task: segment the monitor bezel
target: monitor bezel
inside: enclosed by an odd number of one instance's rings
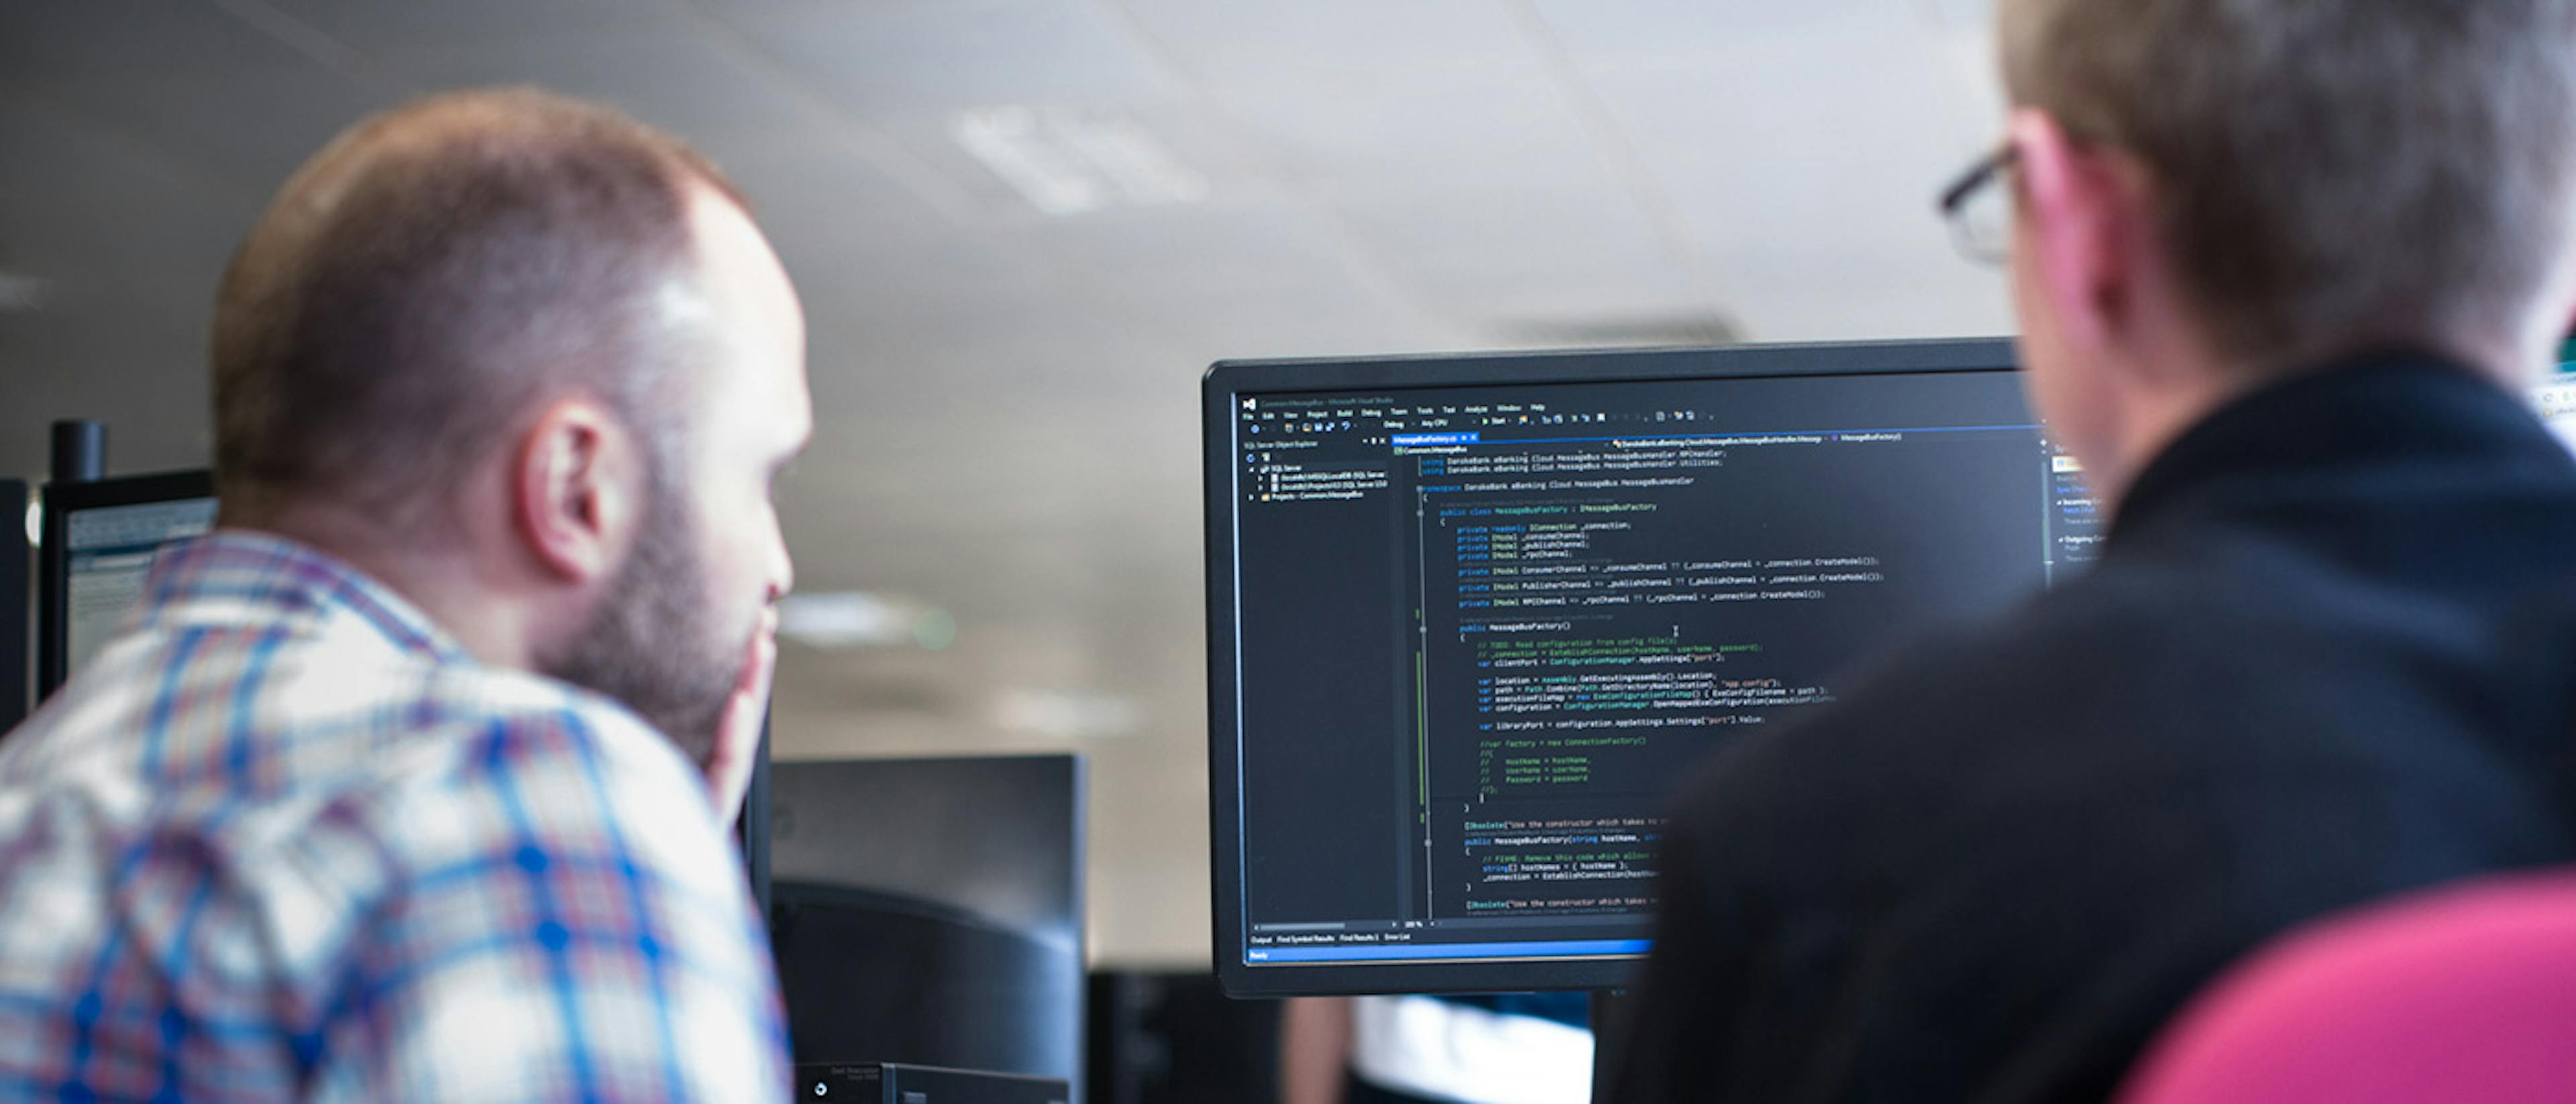
[[[84,510],[216,498],[212,473],[204,468],[67,483],[48,483],[43,490],[38,573],[37,700],[39,705],[66,681],[68,654],[66,555],[68,520],[72,513]]]
[[[1216,976],[1226,994],[1239,998],[1416,993],[1461,993],[1615,989],[1625,985],[1641,956],[1427,962],[1294,963],[1254,966],[1244,962],[1240,768],[1232,646],[1235,630],[1233,439],[1236,406],[1242,396],[1447,387],[2019,371],[2011,339],[1985,339],[1748,345],[1713,348],[1581,350],[1218,361],[1202,378],[1203,515],[1206,537],[1212,945]]]

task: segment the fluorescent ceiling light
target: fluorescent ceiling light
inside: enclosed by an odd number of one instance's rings
[[[1144,710],[1130,699],[1103,692],[1063,691],[1025,688],[1006,691],[996,700],[995,721],[1003,729],[1028,732],[1064,740],[1082,740],[1132,735],[1143,726]]]
[[[893,647],[911,644],[933,651],[943,649],[956,638],[955,621],[947,612],[910,599],[863,592],[790,594],[779,602],[779,636],[813,647],[828,650]]]
[[[0,312],[23,312],[38,310],[46,303],[50,286],[47,281],[31,276],[0,270]]]
[[[1153,206],[1198,202],[1210,191],[1207,178],[1185,164],[1141,122],[1123,113],[1050,107],[1002,106],[963,111],[950,122],[954,140],[1037,210],[1051,216],[1071,216],[1118,206]]]

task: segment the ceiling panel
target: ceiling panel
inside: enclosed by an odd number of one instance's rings
[[[1930,16],[1933,25],[1940,29],[1958,31],[1983,32],[1991,27],[1994,16],[1994,0],[1929,0]]]
[[[1567,49],[1581,57],[1622,56],[1696,57],[1709,66],[1723,65],[1726,59],[1705,54],[1710,48],[1730,43],[1803,41],[1823,43],[1900,28],[1921,29],[1931,0],[1816,0],[1806,3],[1780,3],[1775,0],[1621,0],[1612,4],[1579,0],[1496,0],[1525,5]]]
[[[210,300],[214,276],[265,200],[247,189],[230,187],[164,149],[45,103],[0,94],[0,211],[0,268],[53,283],[52,298],[63,304],[94,302],[144,309]]]
[[[1267,4],[1225,0],[1109,0],[1170,63],[1210,89],[1227,90],[1264,86],[1363,94],[1461,72],[1482,72],[1497,64],[1526,59],[1526,50],[1499,0],[1303,0],[1297,3]]]
[[[80,305],[23,316],[0,316],[0,416],[0,472],[41,481],[47,466],[46,423],[60,418],[92,418],[108,424],[111,475],[205,466],[210,457],[204,318]]]
[[[1534,61],[1504,56],[1474,69],[1418,74],[1362,87],[1220,86],[1214,94],[1293,181],[1316,186],[1332,197],[1359,190],[1403,194],[1449,190],[1482,177],[1548,177],[1599,180],[1603,174],[1582,123]]]
[[[221,78],[228,90],[224,97],[206,97],[204,78],[152,79],[65,88],[61,94],[63,105],[219,174],[228,189],[264,196],[333,135],[390,101],[301,58],[288,64],[247,70]]]
[[[243,0],[273,9],[353,49],[378,57],[445,53],[458,54],[504,46],[531,39],[572,39],[682,24],[675,4],[645,0],[437,0],[428,4],[406,0]]]
[[[1436,311],[1493,341],[1519,320],[1600,313],[1630,316],[1717,309],[1692,283],[1687,244],[1666,237],[1610,162],[1610,149],[1536,63],[1504,59],[1484,68],[1411,78],[1372,95],[1273,88],[1240,90],[1227,95],[1237,112],[1318,201],[1343,214],[1380,264]]]
[[[1120,318],[1065,311],[1051,316],[1031,312],[1022,318],[996,317],[972,334],[953,334],[914,364],[942,385],[941,401],[948,409],[1058,409],[1069,403],[1146,401],[1158,392],[1189,393],[1199,368],[1164,341],[1129,328]]]
[[[1960,304],[1992,302],[1991,281],[1958,258],[1931,199],[1941,183],[1978,153],[1994,131],[1955,52],[1921,29],[1912,12],[1883,8],[1767,33],[1717,33],[1697,40],[1632,47],[1633,30],[1604,22],[1592,7],[1549,5],[1548,19],[1562,28],[1578,67],[1671,199],[1694,242],[1755,337],[1885,335],[1892,324],[1947,333],[1996,321],[1987,309],[1950,315]]]
[[[1162,386],[1185,386],[1205,364],[1216,359],[1369,351],[1420,336],[1430,325],[1370,289],[1372,277],[1341,243],[1339,230],[1306,205],[1272,198],[1114,213],[1091,218],[1052,220],[1022,228],[1033,248],[1094,273],[1125,314],[1153,321],[1155,333],[1180,352],[1169,372],[1154,382]]]
[[[184,78],[227,78],[242,72],[310,62],[287,45],[232,16],[213,3],[174,4],[152,0],[13,0],[0,10],[0,78],[16,85],[54,90]]]
[[[111,421],[118,468],[128,471],[202,464],[205,453],[205,326],[216,280],[240,231],[255,213],[254,200],[209,185],[203,176],[163,152],[45,105],[0,95],[0,270],[43,281],[43,301],[33,310],[0,315],[0,473],[37,474],[44,470],[44,422],[56,417],[89,416]]]
[[[1135,42],[1095,4],[1077,0],[899,0],[895,2],[822,6],[711,5],[711,11],[734,25],[787,70],[850,111],[875,118],[940,117],[969,108],[1005,104],[1116,104],[1160,100],[1173,92]]]
[[[1164,387],[1187,390],[1197,370],[1179,346],[1137,333],[1115,318],[1037,298],[1016,306],[978,295],[971,303],[927,301],[909,313],[881,302],[887,295],[862,291],[838,295],[828,288],[805,291],[816,407],[823,414],[899,411],[911,416],[937,419],[962,410],[1018,411],[1092,397],[1130,399]]]
[[[1394,271],[1439,309],[1490,343],[1525,325],[1547,321],[1716,311],[1692,286],[1690,273],[1668,245],[1620,194],[1527,178],[1492,182],[1452,194],[1397,198],[1353,198],[1342,202],[1352,221]]]
[[[0,9],[0,88],[12,86],[225,178],[232,186],[262,191],[330,135],[383,100],[384,91],[358,82],[211,5],[176,5],[114,0],[75,4],[40,0]]]
[[[1068,106],[1051,104],[1059,117],[1094,133],[1109,127],[1140,134],[1183,173],[1193,176],[1203,185],[1202,201],[1255,198],[1278,191],[1257,152],[1234,124],[1210,113],[1204,105],[1178,100]],[[958,206],[962,217],[984,224],[1032,223],[1058,218],[1080,221],[1136,206],[1116,199],[1089,210],[1060,215],[1042,213],[959,140],[956,114],[906,114],[884,122],[878,130],[910,164],[935,177],[966,202]],[[996,102],[973,106],[983,108],[1020,106]],[[1151,206],[1188,206],[1184,203],[1159,203]]]
[[[387,64],[423,88],[538,82],[557,92],[608,102],[648,122],[674,131],[720,155],[729,150],[798,139],[810,142],[823,122],[790,90],[744,64],[724,44],[682,27],[623,29],[574,36],[516,39],[462,52],[396,57]]]
[[[926,241],[954,236],[956,229],[943,223],[938,213],[866,159],[835,144],[826,134],[811,134],[760,143],[746,143],[719,164],[751,200],[761,221],[794,230],[792,235],[772,234],[784,249],[811,242],[832,243],[854,235],[910,231],[912,239]]]
[[[1282,295],[1352,293],[1344,258],[1332,241],[1330,226],[1308,209],[1283,200],[1270,199],[1115,212],[1092,218],[1046,220],[1021,231],[1040,247],[1075,259],[1116,280],[1122,293],[1178,312],[1236,301]]]

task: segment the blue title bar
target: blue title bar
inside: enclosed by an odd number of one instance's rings
[[[1480,443],[1480,434],[1475,432],[1449,433],[1399,434],[1392,437],[1392,444],[1396,447],[1473,444]]]
[[[1264,963],[1550,957],[1560,957],[1647,954],[1651,940],[1586,940],[1555,942],[1491,942],[1487,943],[1299,946],[1246,949],[1245,956],[1248,965]]]

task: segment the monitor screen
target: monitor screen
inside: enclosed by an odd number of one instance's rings
[[[137,603],[153,559],[164,546],[205,534],[212,526],[216,503],[211,497],[81,510],[67,514],[67,674],[76,674],[115,631],[123,615]]]
[[[1848,664],[1917,627],[1999,609],[2091,558],[2102,527],[2072,461],[2050,450],[2025,406],[2008,344],[1977,342],[1220,365],[1207,378],[1216,941],[1221,979],[1237,994],[1581,988],[1614,985],[1648,945],[1660,816],[1681,777],[1732,738],[1833,701]]]
[[[54,545],[43,555],[43,626],[40,636],[40,694],[47,694],[85,666],[113,634],[138,599],[154,558],[163,547],[204,534],[212,527],[217,505],[207,473],[193,472],[48,486],[46,540]]]
[[[2572,448],[2576,450],[2576,340],[2571,340],[2562,347],[2557,377],[2541,382],[2533,391],[2533,400],[2541,415],[2555,433]]]

